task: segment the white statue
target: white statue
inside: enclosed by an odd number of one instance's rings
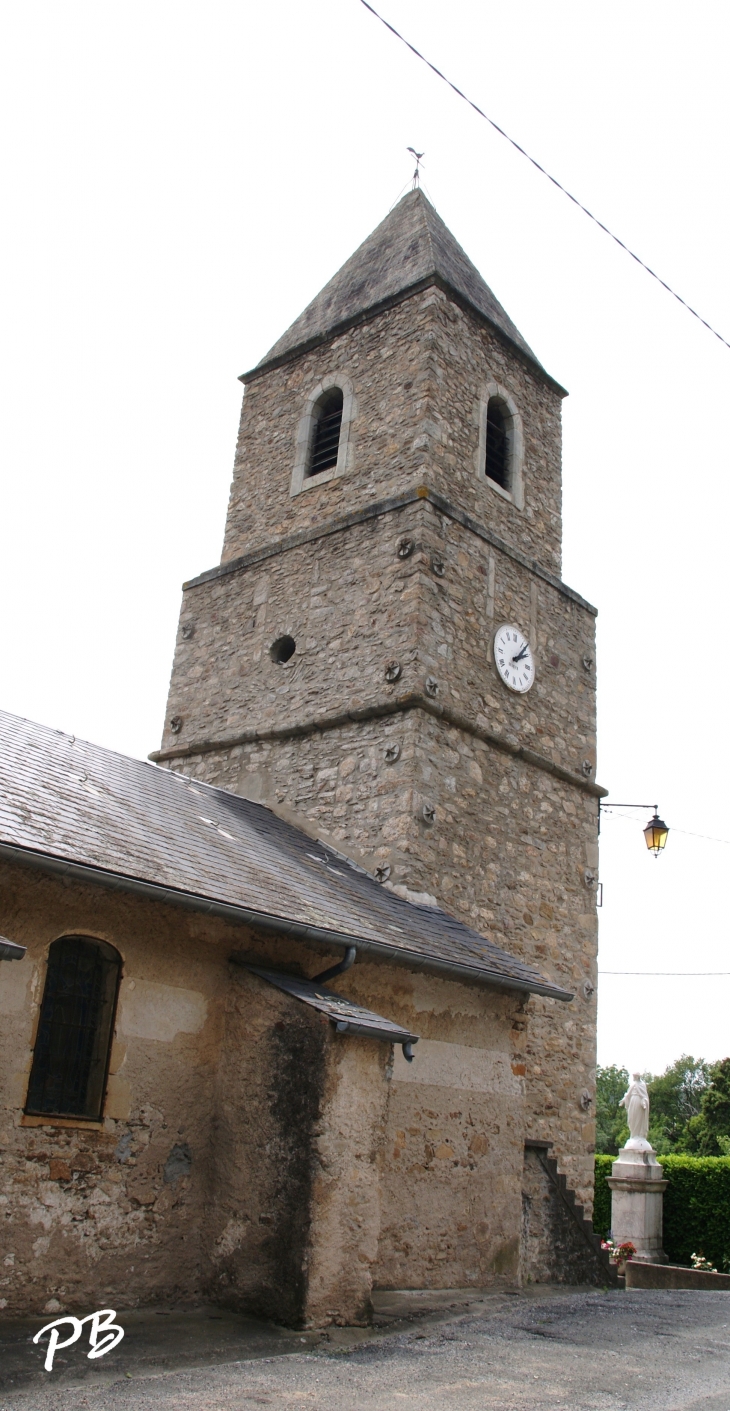
[[[624,1149],[644,1151],[653,1151],[647,1139],[649,1126],[649,1097],[646,1084],[639,1073],[634,1073],[629,1087],[619,1105],[626,1108],[630,1135]]]

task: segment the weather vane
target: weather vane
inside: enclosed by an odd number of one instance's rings
[[[413,176],[413,180],[412,189],[415,190],[420,186],[420,164],[422,159],[425,154],[416,152],[413,147],[408,147],[407,151],[413,155],[416,160],[416,167]]]

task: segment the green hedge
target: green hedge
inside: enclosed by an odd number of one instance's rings
[[[702,1252],[719,1270],[730,1267],[730,1157],[697,1157],[686,1155],[670,1155],[660,1158],[668,1184],[664,1196],[664,1249],[671,1263],[690,1265],[692,1253]],[[595,1158],[596,1172],[594,1218],[594,1230],[604,1238],[610,1227],[611,1192],[606,1183],[615,1157],[601,1155]]]
[[[593,1225],[595,1231],[603,1238],[607,1236],[611,1223],[611,1192],[606,1182],[606,1178],[610,1175],[613,1162],[616,1158],[612,1156],[599,1155],[595,1156],[595,1183]]]

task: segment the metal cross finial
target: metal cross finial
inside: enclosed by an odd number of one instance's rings
[[[418,189],[420,182],[420,171],[419,171],[421,160],[425,154],[416,152],[414,148],[408,146],[407,151],[415,157],[416,161],[416,167],[413,176],[412,190]]]

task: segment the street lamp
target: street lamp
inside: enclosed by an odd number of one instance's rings
[[[643,830],[647,847],[656,859],[666,846],[669,829],[665,822],[658,815],[658,805],[645,805],[621,803],[611,803],[602,806],[619,809],[626,808],[653,809],[653,815]],[[599,830],[600,828],[600,811],[603,801],[599,801]]]
[[[654,814],[647,824],[643,831],[647,846],[656,858],[665,847],[669,830],[667,825],[659,818],[656,806]]]

